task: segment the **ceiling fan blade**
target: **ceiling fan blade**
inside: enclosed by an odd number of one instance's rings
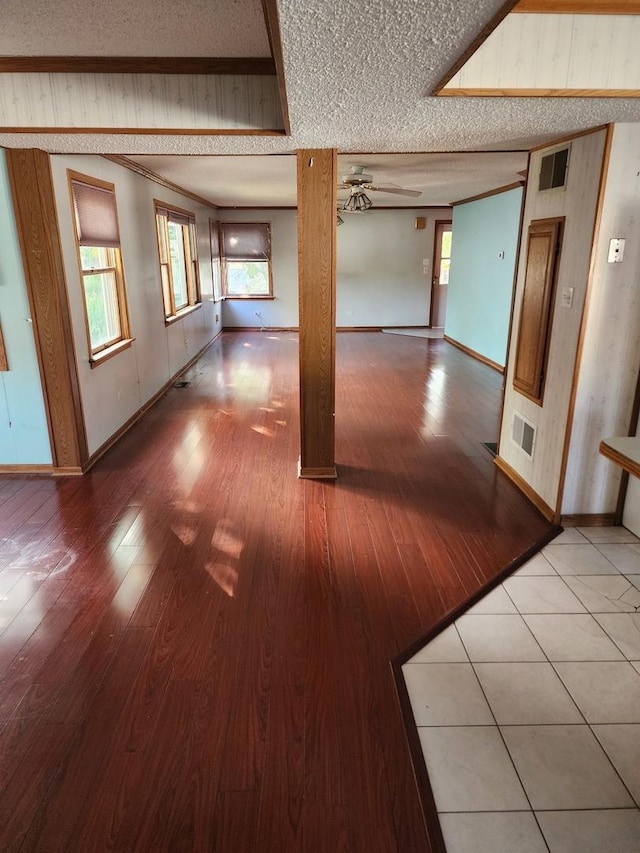
[[[379,187],[368,185],[367,189],[406,196],[411,197],[418,197],[423,193],[419,191],[393,187]]]

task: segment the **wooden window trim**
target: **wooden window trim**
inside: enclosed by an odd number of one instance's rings
[[[105,269],[114,271],[116,286],[116,296],[120,325],[120,338],[100,347],[92,347],[84,278],[89,271],[83,268],[79,235],[75,215],[75,198],[72,183],[77,182],[113,193],[118,231],[119,236],[119,224],[115,184],[71,170],[66,170],[73,222],[73,227],[85,326],[86,337],[89,354],[89,362],[91,367],[101,363],[129,346],[133,339],[131,335],[123,262],[120,243],[117,247],[111,247],[107,250],[113,252],[114,265]]]
[[[531,221],[528,227],[524,279],[514,371],[513,386],[516,391],[538,405],[542,407],[545,387],[552,330],[565,217],[555,217]],[[554,247],[547,260],[539,314],[537,318],[526,315],[526,302],[529,255],[532,237],[549,234]],[[536,343],[533,355],[523,349],[525,323],[536,323],[535,333],[528,338]],[[528,372],[533,374],[532,380],[525,377]],[[528,367],[533,364],[533,371]]]
[[[267,301],[275,299],[273,286],[271,222],[220,222],[220,247],[222,300],[256,300]],[[227,260],[225,256],[223,233],[226,225],[230,226],[240,225],[267,226],[269,238],[269,253],[266,259],[268,272],[269,292],[265,294],[227,294]]]
[[[93,369],[106,362],[123,351],[131,347],[136,338],[128,338],[119,341],[111,346],[100,351],[89,359],[90,368]]]
[[[195,310],[202,304],[197,247],[196,217],[193,212],[154,198],[154,215],[164,317],[165,326],[168,326]],[[171,213],[175,214],[178,222],[183,227],[183,239],[187,297],[187,304],[176,307],[171,266],[168,256],[169,237],[168,228]]]

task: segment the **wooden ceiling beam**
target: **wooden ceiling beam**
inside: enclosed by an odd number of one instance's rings
[[[276,74],[275,61],[270,57],[244,58],[220,57],[140,57],[134,56],[120,57],[56,56],[1,56],[0,61],[0,73],[65,73],[112,74],[116,73],[143,74],[238,75],[251,75],[268,76]]]

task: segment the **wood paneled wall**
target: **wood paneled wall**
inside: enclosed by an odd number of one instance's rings
[[[613,128],[599,230],[594,247],[588,313],[585,326],[573,425],[562,508],[563,514],[615,513],[621,472],[598,453],[599,442],[606,437],[627,435],[632,424],[632,411],[640,361],[640,244],[637,239],[638,213],[640,206],[640,126],[633,124],[616,124]],[[626,237],[624,260],[620,263],[608,263],[609,242],[612,237]]]
[[[299,315],[300,337],[300,414],[301,448],[299,472],[301,477],[335,477],[335,433],[334,418],[335,396],[335,298],[336,264],[337,152],[333,149],[302,149],[297,154]]]
[[[64,269],[59,234],[49,155],[37,149],[7,149],[6,154],[16,220],[20,242],[48,420],[54,467],[79,472],[88,459],[86,436],[81,406]]]
[[[522,232],[527,233],[531,220],[565,216],[565,226],[554,308],[544,401],[542,407],[518,393],[512,386],[517,335],[513,334],[510,344],[499,455],[555,513],[559,513],[558,494],[561,481],[577,351],[587,287],[606,131],[601,130],[572,140],[566,188],[538,192],[538,179],[541,158],[558,146],[552,146],[532,153]],[[511,439],[514,413],[519,413],[536,426],[537,433],[533,459],[529,458]],[[526,240],[520,248],[512,329],[518,329],[524,284]],[[571,309],[561,307],[564,287],[573,287],[573,300]]]

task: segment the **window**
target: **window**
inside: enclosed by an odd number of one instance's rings
[[[165,318],[167,322],[196,307],[200,302],[195,216],[190,212],[171,207],[155,202],[157,232]]]
[[[221,223],[221,251],[223,263],[223,293],[226,298],[273,298],[271,264],[271,239],[269,223]]]
[[[128,319],[114,185],[69,171],[70,190],[75,220],[77,250],[82,281],[86,322],[91,364],[96,363],[105,356],[120,349],[117,345],[131,342]]]

